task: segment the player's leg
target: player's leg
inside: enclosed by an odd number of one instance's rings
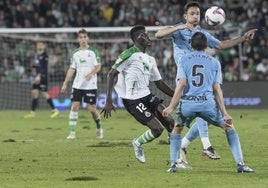
[[[52,100],[50,96],[47,91],[42,91],[41,90],[42,96],[46,101],[52,110],[52,114],[49,116],[52,118],[54,118],[58,116],[60,112],[58,112],[60,111],[56,109]]]
[[[189,164],[187,163],[186,154],[186,149],[188,146],[193,140],[199,136],[199,133],[197,123],[195,122],[187,132],[185,136],[183,137],[180,151],[180,158],[178,162],[180,163],[178,164],[182,164],[186,163]],[[184,168],[183,166],[180,167]]]
[[[72,91],[71,98],[72,103],[71,108],[69,115],[69,127],[70,133],[67,137],[67,139],[75,139],[76,137],[76,132],[78,117],[78,111],[80,107],[81,102],[83,97],[83,92],[82,90],[74,89],[73,87]]]
[[[188,163],[186,157],[186,149],[191,142],[196,138],[199,136],[200,136],[202,142],[203,148],[203,150],[202,155],[207,157],[211,159],[220,159],[220,157],[215,151],[210,142],[208,132],[208,125],[206,121],[201,118],[196,118],[196,121],[191,127],[182,140],[181,148],[180,153],[180,158],[178,162],[178,164],[182,164],[181,166],[179,165],[179,167],[184,168],[188,168],[186,167],[185,167],[184,163],[185,161],[187,167],[188,165]]]
[[[173,129],[171,133],[170,134],[170,168],[166,171],[169,172],[176,172],[177,170],[177,162],[180,151],[181,145],[181,134],[183,127],[181,125],[177,124],[176,124]]]
[[[80,102],[78,101],[73,101],[72,103],[71,110],[69,114],[69,127],[70,133],[67,137],[67,139],[75,139],[76,137],[76,130],[78,118],[78,111],[80,107]]]
[[[52,114],[49,116],[52,118],[54,118],[58,116],[59,114],[59,110],[56,109],[50,96],[47,91],[48,91],[48,79],[45,77],[41,77],[40,85],[39,87],[42,94],[42,97],[46,99],[46,101],[52,110]]]
[[[101,117],[99,111],[97,109],[95,104],[90,104],[89,103],[88,108],[91,113],[94,120],[96,124],[96,138],[101,138],[99,139],[103,138],[103,130],[101,122]]]
[[[201,118],[196,118],[196,122],[198,127],[199,135],[203,145],[203,150],[202,155],[211,159],[220,159],[220,156],[216,153],[214,148],[211,144],[209,139],[208,128],[208,122]]]
[[[92,115],[93,118],[96,124],[96,138],[103,138],[103,130],[101,122],[101,117],[99,112],[96,107],[97,90],[95,89],[93,90],[89,90],[85,91],[84,98],[84,102],[88,103],[88,109]]]
[[[247,173],[251,173],[255,171],[254,170],[246,166],[245,165],[243,159],[243,155],[242,151],[239,137],[233,125],[230,126],[230,125],[225,124],[224,128],[226,133],[227,140],[231,151],[236,162],[237,166],[237,172],[239,173],[243,173],[243,172]]]
[[[147,126],[150,130],[147,130],[135,139],[132,142],[135,154],[136,157],[139,162],[143,163],[145,162],[145,158],[143,150],[143,144],[149,143],[150,142],[161,135],[163,131],[163,128],[161,123],[156,117],[153,112],[156,109],[153,109],[151,105],[152,100],[152,95],[150,95],[140,99],[134,100],[129,100],[123,99],[123,103],[125,107],[125,108],[136,120],[142,124]]]
[[[152,117],[146,124],[149,129],[140,135],[140,136],[133,140],[132,144],[133,144],[134,149],[136,157],[140,162],[144,163],[145,161],[145,157],[143,151],[143,145],[152,141],[156,138],[157,138],[162,134],[163,130],[161,122],[155,117],[152,115],[151,115]]]
[[[159,103],[156,109],[156,112],[154,113],[157,118],[162,124],[168,132],[168,133],[172,133],[171,132],[173,129],[175,121],[174,120],[172,116],[170,114],[168,117],[164,117],[163,118],[162,113],[165,108],[165,106],[161,103]]]
[[[224,129],[226,133],[227,140],[231,151],[237,165],[237,172],[240,173],[247,172],[245,173],[250,173],[254,172],[254,170],[246,166],[245,165],[243,159],[243,155],[239,138],[237,133],[235,129],[233,124],[226,124],[222,115],[218,107],[217,106],[213,109],[212,107],[211,111],[206,114],[206,112],[202,112],[204,113],[204,116],[202,117],[206,117],[207,120],[215,125],[220,127]]]
[[[32,89],[31,92],[31,99],[32,97],[31,106],[31,111],[30,113],[25,115],[24,118],[31,118],[35,117],[35,112],[38,104],[39,90],[35,84],[34,84]]]
[[[168,168],[168,172],[176,172],[178,167],[177,160],[178,162],[178,157],[180,156],[181,140],[182,142],[181,133],[184,125],[188,127],[194,118],[195,118],[194,113],[193,113],[189,110],[192,108],[187,108],[187,106],[184,106],[183,110],[181,107],[182,104],[180,102],[179,106],[180,105],[177,109],[175,117],[175,125],[170,136],[170,161],[171,165],[169,169]],[[183,112],[181,111],[182,109],[183,111]]]

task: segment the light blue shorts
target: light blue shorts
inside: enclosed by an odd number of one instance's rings
[[[222,114],[215,100],[207,102],[206,104],[194,103],[190,101],[185,100],[181,100],[178,106],[176,111],[175,120],[178,124],[189,127],[192,121],[197,117],[199,117],[212,124],[219,127],[223,127],[225,123],[224,124],[224,119]]]

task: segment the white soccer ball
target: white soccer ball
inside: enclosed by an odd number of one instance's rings
[[[225,11],[221,8],[217,6],[211,6],[213,7],[208,8],[205,13],[205,21],[210,25],[214,26],[223,24],[226,18]]]

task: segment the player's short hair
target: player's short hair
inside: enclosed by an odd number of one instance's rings
[[[207,45],[207,37],[201,32],[196,32],[192,37],[190,43],[191,41],[191,45],[194,50],[202,51],[206,49]]]
[[[193,7],[197,7],[200,8],[200,4],[196,1],[189,1],[186,5],[185,3],[184,9],[184,13],[186,13],[187,12],[189,8]]]
[[[133,27],[130,31],[130,36],[133,42],[134,42],[134,40],[136,36],[137,33],[140,33],[140,31],[145,31],[145,26],[141,25],[137,25]]]
[[[84,29],[80,29],[77,34],[79,35],[80,34],[86,34],[87,35],[88,34],[86,30]]]

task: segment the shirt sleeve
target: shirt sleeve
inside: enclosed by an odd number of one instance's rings
[[[183,60],[182,60],[177,69],[177,79],[186,78],[186,76],[183,64],[184,64]]]
[[[73,55],[70,60],[70,67],[74,69],[76,69],[77,65],[75,61],[75,59],[74,55]]]
[[[220,42],[220,40],[219,40],[206,31],[203,31],[205,34],[207,38],[208,44],[209,47],[212,48],[216,48],[216,47]]]
[[[214,82],[216,82],[220,84],[222,84],[222,76],[221,65],[219,61],[215,59],[216,63],[216,73]]]
[[[128,60],[123,60],[119,57],[116,61],[114,65],[113,64],[112,68],[117,70],[118,72],[122,72],[126,67],[128,63]]]
[[[153,65],[150,76],[150,81],[153,81],[151,82],[161,80],[162,78],[159,71],[156,63],[155,58],[152,57],[152,59],[151,57]]]

